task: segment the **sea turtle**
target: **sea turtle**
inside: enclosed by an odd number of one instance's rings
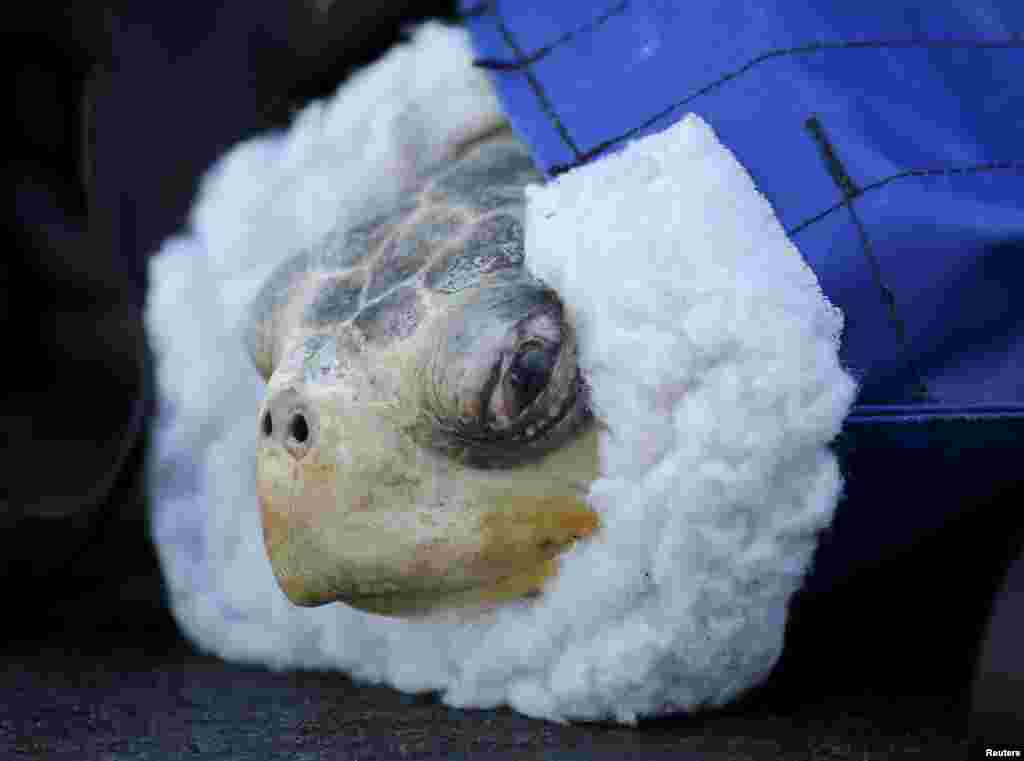
[[[465,141],[447,161],[423,173],[415,189],[393,209],[328,237],[322,244],[285,262],[269,278],[251,306],[246,341],[252,360],[268,383],[258,422],[257,486],[266,550],[281,589],[293,603],[310,606],[339,601],[371,612],[403,616],[467,606],[486,607],[505,600],[536,594],[557,568],[557,554],[598,527],[598,519],[583,500],[599,464],[597,433],[585,383],[579,372],[572,318],[554,291],[523,269],[525,186],[540,179],[526,150],[506,126]]]

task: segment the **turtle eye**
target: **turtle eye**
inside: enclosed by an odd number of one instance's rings
[[[514,416],[518,417],[525,409],[531,405],[550,382],[558,354],[558,345],[530,342],[523,345],[513,357],[506,374],[506,383],[510,393],[506,398],[513,403],[515,409]]]

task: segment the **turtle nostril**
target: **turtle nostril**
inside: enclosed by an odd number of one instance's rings
[[[320,433],[320,420],[318,411],[296,388],[288,387],[271,394],[262,407],[259,419],[259,434],[260,448],[267,447],[266,454],[271,457],[276,457],[277,448],[281,447],[296,460],[301,459],[316,447]]]
[[[305,417],[300,414],[296,414],[292,419],[290,429],[291,435],[298,443],[305,443],[309,436],[309,428]]]

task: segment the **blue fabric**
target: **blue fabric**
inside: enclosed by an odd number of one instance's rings
[[[622,147],[628,139],[665,128],[692,110],[707,120],[750,173],[846,321],[840,358],[862,384],[850,422],[1024,417],[1024,3],[1012,0],[791,3],[756,0],[710,3],[657,0],[532,2],[507,0],[462,5],[482,65],[489,68],[513,125],[547,174],[553,175]]]
[[[489,68],[511,122],[549,177],[618,149],[629,139],[663,129],[691,111],[704,117],[752,175],[830,298],[846,315],[840,358],[861,382],[859,399],[835,445],[847,484],[832,527],[822,538],[804,592],[828,592],[859,571],[897,557],[941,531],[955,556],[958,521],[1020,508],[1024,410],[1024,3],[1014,0],[900,0],[815,3],[747,0],[713,3],[652,0],[534,2],[506,0],[462,5],[481,65]]]

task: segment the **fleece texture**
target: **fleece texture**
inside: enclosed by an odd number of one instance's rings
[[[157,357],[160,407],[150,469],[154,534],[178,623],[199,647],[228,659],[284,668],[331,668],[410,692],[439,690],[445,703],[462,707],[510,706],[526,714],[553,720],[635,720],[642,716],[724,703],[765,678],[781,652],[787,602],[808,569],[819,531],[830,523],[842,486],[836,460],[829,447],[853,401],[855,385],[837,361],[841,319],[747,174],[699,116],[693,116],[620,152],[527,191],[526,263],[560,293],[579,332],[581,364],[602,424],[602,473],[588,497],[603,521],[603,531],[564,554],[560,573],[538,600],[509,604],[476,621],[402,621],[363,613],[339,604],[312,609],[293,607],[278,590],[263,549],[255,492],[255,448],[263,384],[241,346],[245,306],[280,261],[403,194],[416,170],[442,159],[462,135],[503,120],[485,76],[473,67],[466,33],[431,22],[328,99],[305,108],[288,131],[240,143],[211,169],[198,194],[187,230],[167,241],[153,259],[147,324]]]

